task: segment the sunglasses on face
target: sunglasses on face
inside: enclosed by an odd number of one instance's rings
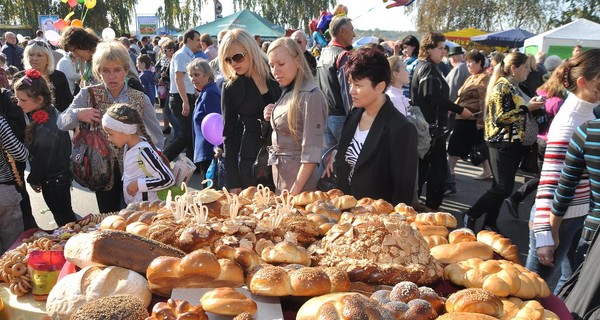
[[[247,52],[239,52],[230,57],[227,57],[224,59],[226,63],[231,64],[234,62],[238,63],[242,62],[247,54]]]

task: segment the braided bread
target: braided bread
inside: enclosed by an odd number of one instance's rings
[[[538,301],[534,300],[524,301],[515,297],[500,299],[502,300],[504,313],[501,319],[506,320],[559,320],[558,316],[549,310],[545,310],[543,306]]]
[[[495,232],[486,230],[481,230],[477,235],[477,241],[483,242],[491,247],[498,254],[507,260],[511,261],[515,263],[520,263],[519,256],[518,247],[513,244],[511,240]]]
[[[431,235],[429,236],[423,236],[423,237],[427,243],[430,249],[437,246],[445,244],[448,244],[448,240],[444,237],[439,235]]]
[[[419,224],[426,224],[440,226],[445,226],[448,228],[456,228],[457,224],[457,220],[452,214],[445,212],[431,212],[425,213],[417,214],[415,222]]]
[[[307,267],[300,265],[288,265],[283,267],[267,265],[263,265],[255,269],[247,278],[247,285],[250,291],[254,294],[269,296],[316,296],[334,292],[347,292],[350,288],[350,281],[346,273],[341,269],[334,267]]]

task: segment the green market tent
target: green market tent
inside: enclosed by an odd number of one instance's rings
[[[243,10],[206,24],[192,28],[201,34],[206,33],[210,34],[212,37],[216,37],[219,32],[224,29],[233,29],[238,28],[245,29],[250,35],[260,35],[263,40],[267,39],[268,40],[276,39],[285,35],[285,29],[269,21],[255,13],[247,9]]]

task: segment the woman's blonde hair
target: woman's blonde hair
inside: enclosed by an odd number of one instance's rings
[[[497,80],[501,77],[508,78],[512,74],[511,67],[513,66],[516,68],[520,67],[527,62],[528,58],[525,54],[518,52],[513,52],[506,55],[502,61],[494,67],[494,71],[490,78],[486,94],[486,105],[491,95],[491,91],[495,88]]]
[[[227,32],[220,43],[218,51],[219,67],[226,80],[225,86],[228,86],[239,77],[231,65],[225,62],[226,55],[233,44],[237,44],[244,48],[246,52],[245,59],[249,59],[249,71],[243,76],[254,77],[258,81],[265,82],[270,76],[269,68],[264,55],[252,36],[242,29],[233,29]]]
[[[100,75],[100,70],[106,63],[111,62],[116,62],[121,64],[126,72],[129,73],[130,69],[131,58],[125,47],[121,43],[114,41],[106,42],[99,43],[94,54],[93,53],[92,62],[94,77],[97,79],[102,79]]]
[[[48,44],[43,41],[39,40],[31,40],[24,50],[24,56],[23,63],[26,70],[32,68],[28,58],[32,55],[42,54],[46,55],[47,59],[46,72],[48,75],[53,73],[55,69],[55,62],[53,53]]]
[[[292,98],[290,101],[290,107],[287,113],[287,118],[288,126],[292,137],[296,142],[298,138],[297,133],[298,130],[297,125],[298,100],[299,100],[300,89],[304,83],[311,83],[316,85],[316,81],[312,74],[311,70],[298,44],[292,39],[288,37],[284,37],[277,39],[271,43],[267,52],[267,56],[273,51],[280,47],[285,49],[288,54],[298,62],[298,68],[294,80],[294,87],[292,91]]]

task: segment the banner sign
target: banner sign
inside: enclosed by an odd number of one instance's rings
[[[157,35],[158,33],[158,17],[156,16],[137,16],[137,24],[138,34],[142,36],[152,35]]]
[[[51,30],[58,32],[54,26],[53,24],[59,19],[59,15],[39,15],[38,17],[39,29],[45,33],[46,31]]]

